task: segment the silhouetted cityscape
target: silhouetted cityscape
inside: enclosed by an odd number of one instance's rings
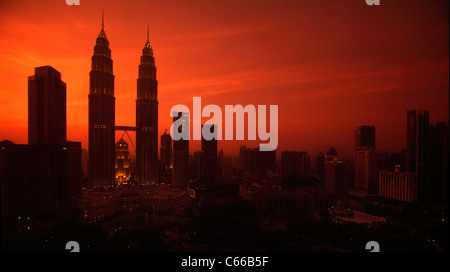
[[[62,74],[50,65],[35,68],[35,73],[28,78],[28,144],[18,144],[6,139],[0,143],[1,210],[3,251],[63,251],[67,241],[78,241],[84,251],[153,251],[176,252],[211,251],[363,251],[367,241],[378,241],[384,251],[447,251],[449,130],[447,122],[430,123],[431,110],[417,109],[408,110],[399,126],[404,126],[407,133],[404,146],[399,146],[397,153],[378,151],[376,127],[369,124],[355,124],[353,158],[345,158],[334,146],[315,155],[302,150],[261,151],[252,146],[241,146],[237,156],[226,155],[229,150],[220,150],[220,140],[201,140],[201,151],[190,152],[189,140],[173,140],[167,130],[158,136],[158,120],[165,117],[158,116],[158,85],[154,53],[149,38],[148,28],[138,70],[136,104],[136,125],[116,124],[113,61],[102,17],[101,31],[96,38],[89,76],[89,136],[88,149],[83,149],[81,142],[67,140],[66,108],[67,90]],[[203,123],[202,128],[217,134],[217,126]],[[123,131],[122,137],[116,142],[115,131]],[[127,132],[136,132],[135,144]],[[189,114],[181,112],[173,121]],[[136,153],[135,159],[130,156],[130,150]]]

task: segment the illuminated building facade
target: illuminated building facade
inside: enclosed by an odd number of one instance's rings
[[[116,144],[115,155],[115,178],[116,184],[124,184],[128,183],[130,176],[130,154],[128,144],[122,137]]]

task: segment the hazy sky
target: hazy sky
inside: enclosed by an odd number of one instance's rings
[[[156,57],[159,109],[159,135],[170,125],[169,109],[176,104],[185,104],[192,108],[192,96],[201,96],[203,105],[216,104],[220,106],[240,104],[267,105],[275,104],[279,106],[279,151],[288,149],[310,151],[313,155],[332,146],[345,153],[353,148],[353,130],[358,125],[376,125],[377,150],[399,151],[406,146],[406,113],[408,109],[421,108],[430,110],[431,122],[448,121],[449,105],[449,24],[448,1],[381,0],[381,6],[367,6],[364,0],[327,1],[323,0],[249,0],[93,1],[81,0],[81,6],[67,6],[65,0],[41,1],[1,0],[0,5],[0,140],[8,139],[18,143],[27,143],[27,77],[34,73],[34,67],[50,65],[62,73],[62,79],[67,85],[67,120],[68,140],[83,141],[83,148],[87,148],[89,75],[93,46],[100,29],[102,8],[105,14],[105,31],[110,43],[114,63],[116,110],[116,125],[135,125],[135,105],[139,59],[146,40],[147,23],[150,23],[150,40]],[[242,141],[222,142],[218,145],[226,154],[237,153]],[[191,143],[191,153],[200,146],[199,141]],[[244,143],[256,147],[259,141]],[[122,133],[117,132],[117,140]]]

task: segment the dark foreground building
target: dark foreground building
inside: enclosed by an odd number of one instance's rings
[[[4,141],[0,143],[0,166],[1,200],[1,212],[2,222],[7,222],[13,219],[28,217],[35,218],[44,217],[59,217],[64,215],[68,210],[69,198],[81,194],[82,179],[81,160],[81,142],[68,142],[64,144],[54,145],[27,145],[15,144],[9,141]]]

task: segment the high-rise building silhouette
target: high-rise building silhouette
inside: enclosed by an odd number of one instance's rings
[[[338,152],[337,151],[334,147],[331,147],[327,150],[326,154],[326,158],[328,161],[332,161],[339,158],[336,157],[338,156]]]
[[[449,152],[449,128],[448,123],[444,122],[434,124],[430,125],[429,140],[430,153],[429,172],[429,198],[430,201],[438,204],[447,204],[448,200],[448,188],[449,178],[448,174],[449,170],[449,164],[448,160]]]
[[[82,194],[82,175],[81,142],[66,141],[66,84],[61,81],[61,74],[50,66],[35,67],[35,75],[28,78],[28,105],[29,127],[29,145],[15,144],[9,141],[0,142],[0,161],[1,215],[2,219],[23,217],[36,219],[47,218],[59,218],[67,213],[69,208],[70,198]]]
[[[364,191],[365,193],[374,194],[378,194],[378,177],[377,158],[375,150],[375,126],[358,126],[355,130],[354,134],[355,164],[355,174],[353,187],[360,190]]]
[[[204,177],[204,168],[205,164],[204,161],[205,157],[204,152],[200,150],[193,153],[193,154],[190,166],[191,178],[196,179],[203,179]]]
[[[28,144],[56,144],[66,142],[66,85],[61,79],[61,74],[51,66],[35,67],[35,75],[28,77]]]
[[[276,170],[276,150],[270,151],[260,151],[259,148],[248,148],[244,146],[241,146],[240,149],[239,159],[242,163],[242,170],[251,174],[255,175],[257,180],[260,181],[265,177],[267,171],[272,171],[272,172]]]
[[[109,47],[109,42],[104,31],[103,14],[102,16],[102,23],[100,32],[97,37],[92,60],[90,75],[89,112],[89,166],[88,170],[89,184],[92,187],[99,187],[110,186],[114,184],[115,168],[115,106],[114,87],[113,62],[111,58],[111,51]]]
[[[324,165],[324,187],[326,192],[333,193],[345,192],[347,188],[346,169],[344,163],[340,160],[334,160],[332,161],[327,161]]]
[[[359,126],[355,128],[354,137],[354,144],[355,148],[353,149],[357,150],[360,147],[366,146],[375,149],[375,126]]]
[[[281,164],[281,182],[283,187],[288,187],[297,183],[299,183],[301,178],[309,177],[311,174],[311,168],[310,157],[306,151],[282,151]]]
[[[186,189],[188,187],[189,173],[189,140],[179,139],[181,140],[173,140],[173,187],[178,188]],[[178,133],[183,133],[187,128],[188,130],[186,122],[189,122],[189,113],[179,113],[179,115],[174,117],[173,120],[174,122],[180,118],[182,118],[182,124],[178,128]]]
[[[172,148],[172,138],[170,134],[166,129],[165,134],[161,135],[160,159],[160,170],[159,174],[161,183],[169,184],[173,184],[173,177]]]
[[[82,142],[68,141],[58,145],[66,154],[67,158],[67,180],[68,184],[67,188],[69,197],[80,195],[82,192],[82,186],[83,186],[82,182],[83,178],[82,161]]]
[[[358,148],[355,152],[355,169],[354,188],[358,189],[370,194],[378,194],[378,173],[376,165],[376,154],[373,148],[374,147],[364,146]]]
[[[144,46],[140,60],[139,71],[137,82],[136,118],[136,178],[138,183],[143,185],[154,184],[158,183],[158,111],[157,86],[155,60],[152,47],[149,41],[149,34],[147,28],[147,40]]]
[[[429,112],[426,110],[415,110],[407,111],[407,139],[406,162],[406,171],[411,172],[416,172],[417,174],[418,190],[419,194],[418,198],[419,202],[427,201],[426,200],[428,192],[427,191],[429,181],[428,177],[429,173]]]
[[[218,144],[216,139],[212,138],[211,140],[206,140],[202,135],[201,146],[201,150],[203,154],[203,167],[202,165],[203,172],[201,176],[202,180],[210,181],[214,181],[217,177],[217,173],[218,161],[217,157],[218,151],[217,153],[218,147],[217,149]],[[202,125],[202,130],[205,129],[210,131],[213,135],[217,135],[217,125],[209,124]]]
[[[322,180],[324,177],[324,170],[326,159],[325,160],[325,155],[321,152],[317,155],[315,165],[315,174]]]
[[[162,166],[162,170],[165,171],[169,170],[172,166],[172,138],[166,129],[165,134],[161,135],[161,138],[160,158]]]
[[[128,143],[122,138],[116,143],[115,148],[115,178],[116,184],[121,184],[128,183],[130,176],[130,155]]]

